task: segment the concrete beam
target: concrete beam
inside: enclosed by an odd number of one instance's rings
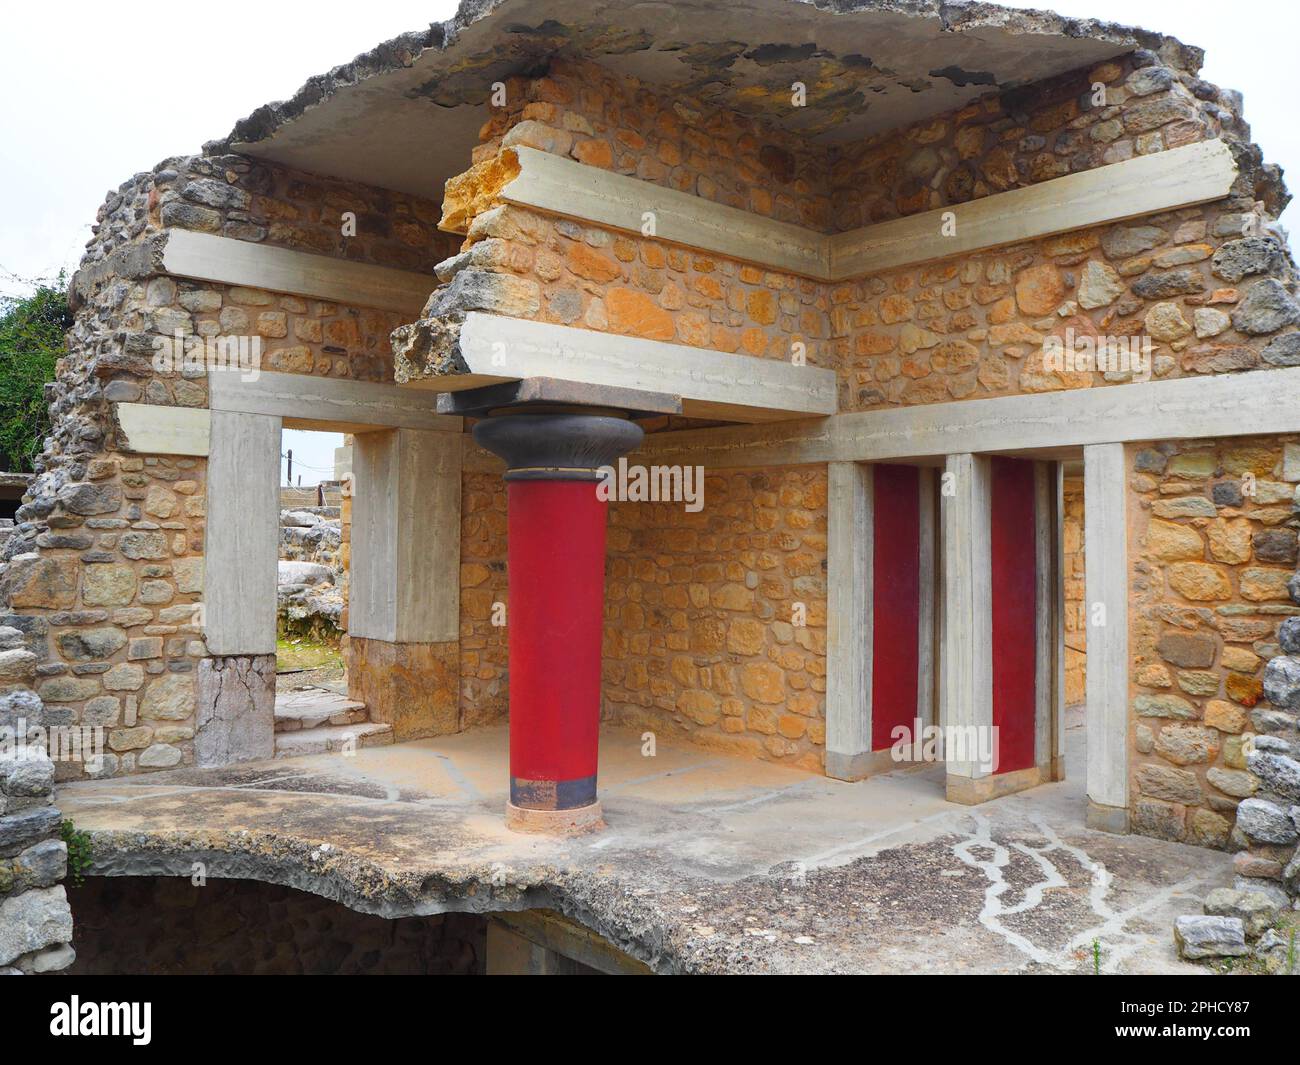
[[[460,561],[461,439],[453,434],[405,429],[357,435],[353,447],[353,511],[349,619],[349,635],[370,639],[402,643],[437,643],[459,639],[459,569]]]
[[[1052,451],[1069,453],[1091,444],[1159,439],[1174,440],[1280,433],[1300,431],[1300,367],[1142,383],[1109,385],[1061,392],[959,401],[904,408],[845,413],[824,419],[658,433],[648,436],[639,453],[658,462],[690,461],[714,468],[744,468],[846,461],[926,461],[957,453],[1041,454]]]
[[[204,553],[204,638],[211,655],[274,655],[276,648],[277,579],[279,538],[279,494],[281,421],[278,417],[221,411],[211,413],[211,447],[207,472],[207,514]]]
[[[173,455],[207,457],[210,446],[210,416],[207,410],[191,408],[135,403],[119,403],[112,405],[124,450],[137,454],[156,455]]]
[[[437,414],[437,398],[391,384],[314,377],[310,375],[262,371],[254,378],[246,378],[239,373],[213,370],[208,373],[210,409],[282,417],[285,427],[349,433],[362,433],[381,429],[402,428],[459,433],[463,427],[463,418]]]
[[[816,231],[729,206],[531,148],[520,146],[514,148],[521,172],[499,192],[504,201],[640,235],[652,224],[654,238],[778,270],[828,280],[830,251],[827,238]]]
[[[181,229],[169,229],[161,256],[164,272],[176,276],[315,298],[356,306],[401,312],[415,318],[438,283],[434,276]]]
[[[1238,172],[1230,151],[1222,140],[1208,140],[1142,156],[967,202],[829,236],[830,280],[843,281],[899,267],[932,261],[1224,198],[1228,195]]]
[[[1086,671],[1088,754],[1087,762],[1088,824],[1104,830],[1126,832],[1128,828],[1129,662],[1128,629],[1127,474],[1123,444],[1111,443],[1084,448],[1085,480],[1085,606],[1087,613],[1087,660]]]
[[[1214,138],[903,218],[829,235],[526,147],[514,147],[521,171],[499,194],[504,201],[640,235],[650,223],[656,239],[823,281],[842,282],[893,269],[1220,199],[1228,195],[1238,172],[1227,144]]]
[[[680,396],[685,416],[758,422],[834,413],[837,402],[836,374],[829,369],[631,337],[470,311],[459,333],[457,372],[412,381],[406,388],[449,392],[534,377]]]

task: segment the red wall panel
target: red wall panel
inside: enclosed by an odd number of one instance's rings
[[[918,632],[920,605],[920,478],[917,467],[877,464],[874,469],[873,636],[872,686],[872,750],[888,749],[894,741],[890,732],[900,724],[912,729],[917,710],[919,653]]]
[[[991,461],[992,691],[993,724],[998,728],[999,755],[997,772],[1002,773],[1031,767],[1035,761],[1037,561],[1035,527],[1035,490],[1034,463],[1028,460],[994,457]]]

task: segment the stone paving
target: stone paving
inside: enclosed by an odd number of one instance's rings
[[[1069,732],[1070,780],[970,808],[945,802],[939,767],[901,771],[853,784],[661,741],[653,759],[642,756],[642,734],[613,728],[602,735],[602,797],[609,828],[597,834],[561,840],[512,834],[503,825],[506,729],[488,728],[433,740],[212,770],[176,770],[144,778],[71,784],[60,790],[63,809],[93,838],[95,873],[187,876],[200,861],[210,877],[240,877],[286,884],[386,916],[469,910],[488,912],[545,906],[567,913],[662,972],[1086,972],[1098,942],[1103,972],[1199,972],[1175,956],[1171,930],[1176,915],[1196,911],[1208,890],[1232,881],[1228,855],[1178,844],[1092,832],[1082,822],[1083,730]]]

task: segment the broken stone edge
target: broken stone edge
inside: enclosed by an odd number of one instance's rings
[[[686,929],[677,930],[652,900],[638,899],[620,882],[539,864],[509,870],[505,884],[495,862],[445,875],[425,869],[399,873],[339,849],[325,855],[303,840],[274,833],[187,834],[146,834],[137,831],[91,831],[92,857],[90,876],[191,877],[196,863],[201,863],[210,878],[251,880],[300,890],[344,905],[355,911],[391,919],[457,912],[482,914],[537,909],[551,909],[583,925],[660,974],[733,973],[747,959],[692,955]]]

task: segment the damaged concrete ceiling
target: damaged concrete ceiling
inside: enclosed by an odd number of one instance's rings
[[[1085,66],[1139,48],[1179,47],[1189,65],[1199,65],[1200,54],[1159,35],[1110,24],[982,4],[952,4],[926,0],[656,0],[465,0],[454,19],[386,43],[327,74],[311,79],[290,101],[266,105],[239,123],[228,137],[207,149],[232,150],[299,169],[440,199],[444,180],[464,169],[488,111],[492,83],[540,68],[554,55],[592,58],[613,71],[773,122],[824,142],[847,141],[944,113],[988,92],[1009,89]],[[790,107],[791,84],[807,85],[808,107]]]

